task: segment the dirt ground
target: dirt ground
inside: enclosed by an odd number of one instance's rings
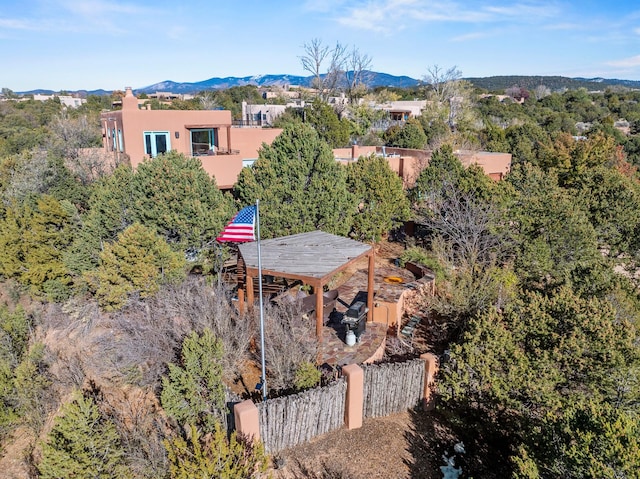
[[[439,444],[455,444],[455,438],[441,427],[432,413],[415,410],[380,418],[365,419],[362,428],[348,431],[345,427],[316,438],[308,443],[291,448],[273,456],[273,468],[270,472],[273,479],[378,479],[424,479],[441,478],[440,466],[444,464]],[[32,438],[22,433],[16,434],[15,441],[0,456],[1,477],[21,479],[29,476],[23,458],[23,451]],[[380,265],[394,261],[402,252],[402,245],[382,242],[376,250],[376,263]],[[246,370],[242,381],[232,386],[237,394],[248,393],[259,380],[260,369],[253,363]],[[345,271],[341,279],[345,279],[352,271]],[[418,341],[423,348],[429,341]]]
[[[420,411],[408,411],[381,418],[365,419],[362,428],[351,430],[344,428],[328,433],[313,440],[308,443],[285,450],[275,457],[274,479],[300,479],[304,478],[321,479],[432,479],[443,477],[439,466],[444,464],[435,439],[445,439],[453,445],[456,438],[447,438],[448,434],[440,428],[431,413]]]
[[[443,477],[440,468],[444,463],[440,444],[456,444],[456,438],[443,428],[432,413],[419,410],[412,410],[385,417],[365,419],[361,428],[353,430],[342,428],[318,437],[307,443],[285,450],[274,456],[274,469],[272,473],[274,479],[434,479]],[[381,242],[376,251],[376,265],[388,264],[399,257],[403,249],[402,244]],[[414,347],[427,351],[429,339],[417,335]]]

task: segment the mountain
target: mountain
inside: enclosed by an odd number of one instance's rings
[[[514,86],[518,86],[531,90],[542,84],[553,91],[558,91],[582,88],[592,91],[601,91],[613,87],[625,87],[635,89],[640,89],[640,81],[597,78],[571,78],[559,76],[523,76],[514,75],[510,76],[473,77],[463,78],[478,88],[492,92],[498,92]],[[143,93],[167,92],[177,94],[193,94],[206,90],[219,90],[239,86],[254,85],[260,87],[290,85],[308,87],[312,84],[313,76],[301,76],[282,74],[269,74],[241,77],[214,77],[200,82],[176,82],[168,80],[133,90],[136,94]],[[411,88],[421,85],[423,81],[406,76],[397,76],[385,73],[369,71],[365,73],[368,87]],[[70,94],[91,95],[111,94],[111,91],[99,90],[88,91],[82,90],[65,92]],[[39,89],[26,92],[16,92],[20,94],[53,94],[57,92],[49,90]]]
[[[259,87],[288,85],[308,87],[312,84],[313,76],[300,76],[281,74],[267,74],[242,77],[228,77],[222,78],[214,77],[203,81],[192,83],[178,83],[171,81],[165,81],[134,90],[138,93],[154,93],[160,91],[174,93],[195,93],[205,90],[212,90],[225,89],[239,86],[254,85]],[[406,88],[419,85],[420,81],[406,76],[396,76],[384,73],[374,72],[366,72],[368,80],[367,84],[371,87],[385,86],[390,87]]]
[[[548,87],[552,91],[560,91],[565,89],[574,90],[581,88],[585,88],[590,91],[602,91],[615,86],[621,86],[634,89],[640,89],[640,81],[610,79],[598,78],[571,78],[559,76],[513,76],[494,76],[478,78],[464,78],[476,87],[490,91],[503,91],[508,88],[515,86],[521,87],[531,90],[541,85]]]
[[[602,91],[610,87],[619,86],[635,89],[640,89],[640,81],[597,78],[571,78],[559,76],[514,76],[494,76],[478,78],[464,78],[476,87],[489,91],[503,91],[508,88],[515,86],[523,87],[531,90],[538,86],[543,85],[554,91],[569,89],[585,88],[590,91]],[[158,91],[177,93],[196,93],[200,91],[214,89],[224,89],[236,86],[254,85],[259,87],[292,85],[310,87],[314,76],[274,75],[257,75],[255,76],[239,77],[211,78],[204,81],[193,83],[178,83],[170,81],[166,81],[138,89],[135,93],[154,93]],[[398,76],[377,72],[366,72],[368,86],[372,88],[379,87],[411,88],[420,85],[422,81],[406,76]]]

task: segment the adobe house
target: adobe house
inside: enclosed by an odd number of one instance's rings
[[[384,157],[387,161],[391,169],[401,177],[405,188],[413,186],[421,170],[428,166],[432,152],[428,150],[411,149],[390,147],[380,147],[354,145],[350,148],[333,149],[333,153],[336,160],[345,165],[356,160],[361,156],[367,156],[374,154]],[[480,152],[457,150],[453,154],[459,158],[462,164],[466,167],[474,164],[482,168],[486,175],[499,182],[509,172],[512,158],[512,154],[506,153],[480,151]]]
[[[110,152],[117,158],[121,155],[128,155],[132,167],[135,167],[147,158],[172,150],[200,160],[205,171],[215,178],[219,189],[230,189],[236,181],[241,169],[257,159],[259,150],[263,143],[270,144],[281,133],[282,129],[250,128],[232,128],[232,112],[223,110],[160,110],[140,109],[131,87],[127,87],[122,103],[122,109],[101,114],[101,120],[104,150]]]

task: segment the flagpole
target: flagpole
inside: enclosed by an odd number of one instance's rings
[[[259,198],[256,201],[256,228],[257,244],[258,266],[259,307],[261,346],[261,362],[262,370],[261,381],[263,396],[263,400],[267,400],[267,388],[265,368],[265,357],[264,334],[264,316],[262,282],[262,265],[261,258],[260,233]]]

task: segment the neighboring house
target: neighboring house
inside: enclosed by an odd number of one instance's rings
[[[631,126],[629,122],[624,119],[620,119],[615,122],[613,126],[620,131],[626,136],[630,135],[631,130]]]
[[[501,181],[509,171],[511,165],[512,155],[508,153],[490,152],[482,151],[478,152],[472,151],[457,150],[453,152],[460,160],[463,165],[467,167],[473,164],[481,167],[488,176],[497,181]]]
[[[414,118],[420,116],[422,111],[426,108],[427,100],[418,100],[414,101],[394,101],[378,104],[371,104],[371,107],[377,110],[382,110],[388,112],[389,119],[393,121],[400,121],[404,122],[411,118]]]
[[[276,118],[283,114],[287,108],[293,108],[304,109],[305,105],[304,101],[299,100],[294,102],[289,102],[285,105],[277,104],[249,104],[243,100],[242,105],[242,121],[234,121],[234,125],[248,127],[259,127],[272,126]]]
[[[413,186],[422,169],[428,166],[432,151],[398,148],[365,146],[354,145],[350,148],[333,149],[335,160],[345,164],[355,161],[361,156],[367,156],[374,154],[384,157],[387,161],[391,169],[401,177],[405,188]],[[487,175],[497,181],[502,180],[510,168],[512,155],[507,153],[482,152],[464,151],[457,150],[453,153],[458,157],[463,165],[467,167],[473,164],[480,166]]]
[[[258,156],[258,151],[263,143],[269,144],[281,133],[281,129],[253,128],[249,129],[233,128],[231,112],[223,110],[162,110],[140,109],[137,98],[133,95],[131,88],[127,86],[121,109],[100,114],[103,133],[103,148],[118,158],[122,155],[127,155],[134,168],[146,159],[171,150],[200,159],[205,170],[216,179],[219,189],[230,189],[236,181],[242,167],[251,164]]]
[[[151,99],[155,99],[169,102],[173,100],[189,100],[194,98],[194,95],[190,94],[179,94],[168,92],[156,92],[154,93],[149,93],[148,96]]]
[[[72,96],[68,95],[54,95],[34,94],[33,99],[37,101],[46,101],[57,97],[62,105],[69,108],[76,108],[87,102],[86,99]]]

